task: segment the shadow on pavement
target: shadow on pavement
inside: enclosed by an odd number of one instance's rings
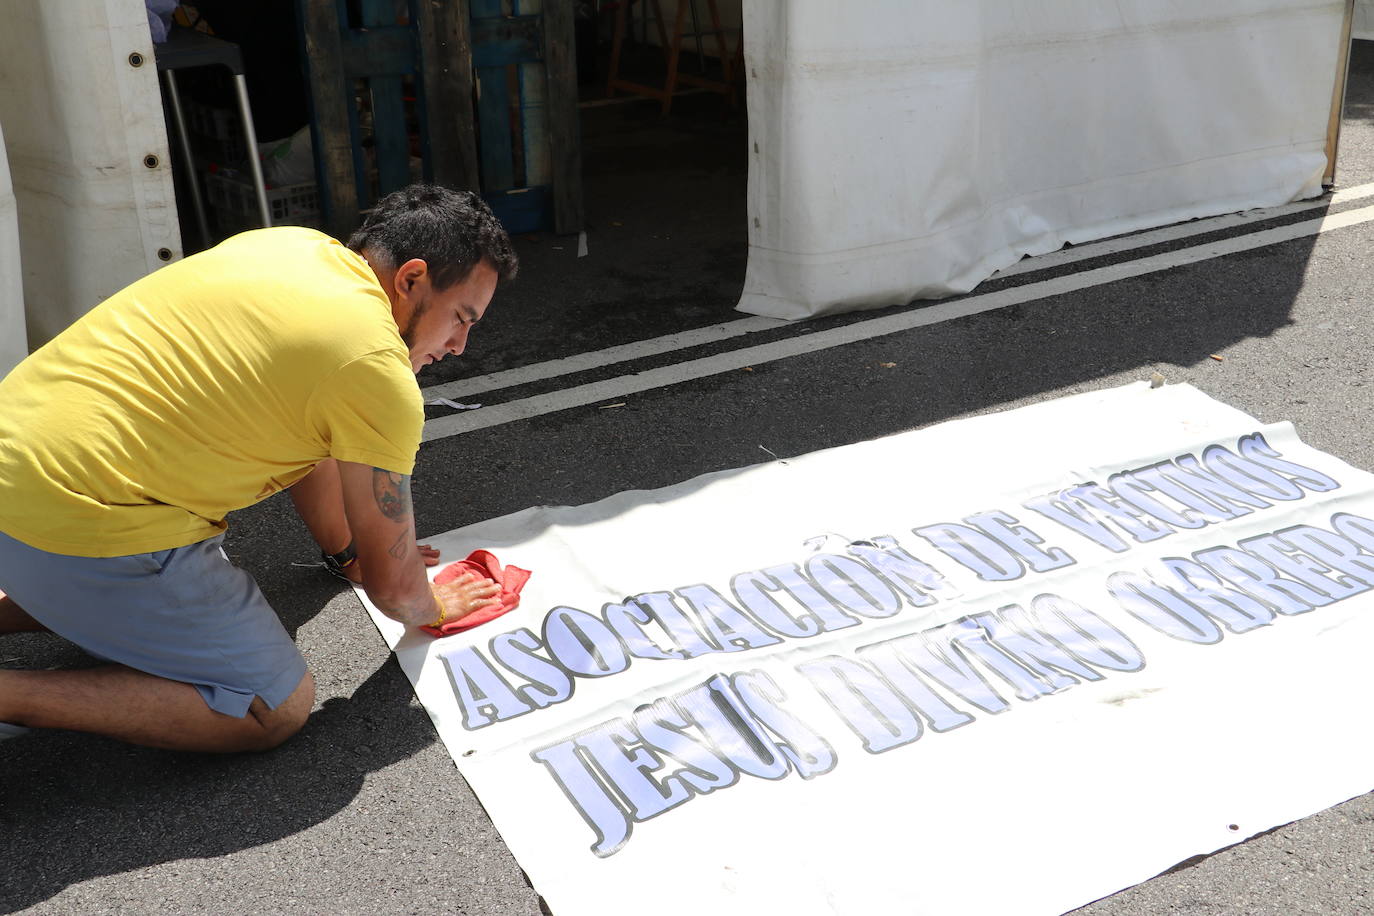
[[[1309,237],[928,326],[633,394],[615,411],[591,404],[531,418],[514,427],[495,426],[424,444],[415,481],[417,524],[423,532],[442,532],[537,505],[582,505],[628,490],[651,490],[719,472],[880,437],[984,411],[1050,392],[1068,392],[1124,372],[1146,380],[1156,370],[1174,382],[1221,365],[1211,357],[1244,340],[1269,337],[1293,322],[1292,308],[1305,284],[1317,237]],[[928,306],[920,304],[806,322],[815,331]],[[993,281],[971,295],[1045,280],[1065,270],[1017,276],[1016,283]],[[1213,238],[1201,236],[1145,252],[1154,256],[1172,248],[1207,244]],[[1300,214],[1303,220],[1321,219],[1325,206]]]
[[[46,733],[0,742],[0,912],[13,912],[45,901],[72,884],[170,861],[220,856],[287,837],[326,820],[350,804],[368,774],[409,757],[436,739],[424,711],[410,705],[411,688],[390,659],[347,699],[333,698],[313,713],[300,734],[275,751],[259,755],[194,755],[138,748],[73,733]]]

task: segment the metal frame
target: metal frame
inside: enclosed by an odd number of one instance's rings
[[[1332,98],[1326,145],[1327,167],[1323,179],[1323,186],[1329,188],[1334,186],[1341,128],[1350,67],[1355,0],[1347,0],[1341,36],[1340,48]]]

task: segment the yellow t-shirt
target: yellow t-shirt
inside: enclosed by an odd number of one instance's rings
[[[224,515],[287,487],[327,456],[410,475],[424,420],[422,399],[386,296],[365,260],[326,235],[304,228],[283,227],[249,232],[149,275],[103,302],[0,380],[0,531],[43,551],[89,557],[115,556],[172,548],[200,541],[225,529]]]

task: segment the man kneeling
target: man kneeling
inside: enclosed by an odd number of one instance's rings
[[[313,536],[383,612],[407,624],[431,624],[465,615],[491,601],[499,589],[489,580],[469,579],[433,589],[424,570],[438,554],[416,543],[409,484],[425,415],[415,375],[423,365],[463,351],[471,326],[483,317],[499,280],[512,279],[518,266],[506,232],[478,196],[419,184],[384,197],[346,246],[312,229],[285,227],[248,232],[150,275],[110,297],[0,380],[0,633],[48,629],[110,664],[70,671],[0,670],[0,738],[33,727],[88,731],[150,746],[210,752],[274,748],[301,728],[313,707],[314,685],[305,662],[249,574],[231,565],[221,548],[226,514],[287,488]]]

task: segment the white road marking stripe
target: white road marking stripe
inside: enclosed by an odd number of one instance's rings
[[[479,411],[440,417],[424,424],[424,442],[576,407],[623,398],[631,394],[915,328],[1204,261],[1364,223],[1374,220],[1374,205],[1337,214],[1130,261],[951,302],[947,302],[711,356],[483,408]]]
[[[750,317],[502,371],[423,388],[427,400],[442,397],[459,399],[524,384],[720,341],[785,326],[805,327],[777,319]],[[1260,221],[1331,205],[1374,196],[1374,182],[1340,191],[1331,196],[1281,206],[1191,222],[1129,236],[1101,241],[1026,259],[996,274],[995,278],[1012,276]]]
[[[438,395],[455,399],[482,394],[495,390],[663,353],[711,343],[760,330],[785,326],[796,326],[791,322],[770,318],[754,317],[709,326],[544,362],[428,387],[422,389],[427,401]]]

